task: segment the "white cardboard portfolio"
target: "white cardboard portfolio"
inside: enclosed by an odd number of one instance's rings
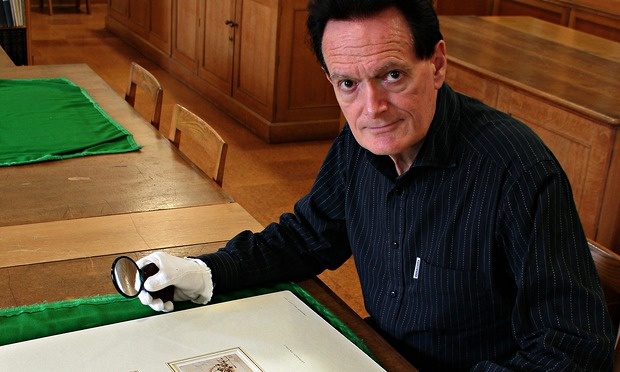
[[[142,372],[161,371],[331,371],[383,371],[380,366],[288,290],[274,293],[180,311],[63,334],[8,345],[0,347],[0,371],[138,371]]]

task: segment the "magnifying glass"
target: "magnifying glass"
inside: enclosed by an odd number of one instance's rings
[[[117,291],[126,298],[136,298],[144,288],[144,282],[151,276],[157,273],[159,269],[154,263],[150,263],[141,268],[139,268],[136,262],[131,258],[127,256],[119,256],[113,262],[111,268],[111,279]],[[169,286],[158,291],[149,292],[153,298],[159,298],[165,302],[173,300],[174,286]]]

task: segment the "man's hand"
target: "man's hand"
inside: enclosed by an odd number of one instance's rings
[[[153,310],[168,312],[173,310],[174,306],[172,301],[165,302],[158,298],[153,298],[152,293],[169,286],[174,286],[174,293],[173,300],[180,301],[190,300],[195,303],[201,304],[205,304],[209,302],[213,293],[213,284],[211,275],[211,271],[204,262],[198,259],[185,258],[181,258],[162,252],[155,252],[137,261],[138,267],[142,268],[150,263],[154,264],[160,269],[157,273],[149,277],[144,284],[144,290],[140,291],[139,298],[142,304],[150,306]]]

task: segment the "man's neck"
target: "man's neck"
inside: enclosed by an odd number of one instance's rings
[[[422,147],[423,141],[421,141],[411,147],[407,150],[397,154],[389,155],[393,161],[398,175],[400,176],[410,168],[418,154],[421,147]]]

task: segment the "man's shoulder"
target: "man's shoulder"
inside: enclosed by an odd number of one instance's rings
[[[529,167],[536,163],[549,160],[555,161],[554,157],[542,140],[529,126],[508,114],[467,96],[459,95],[460,105],[460,138],[465,149],[476,153],[506,167]]]

